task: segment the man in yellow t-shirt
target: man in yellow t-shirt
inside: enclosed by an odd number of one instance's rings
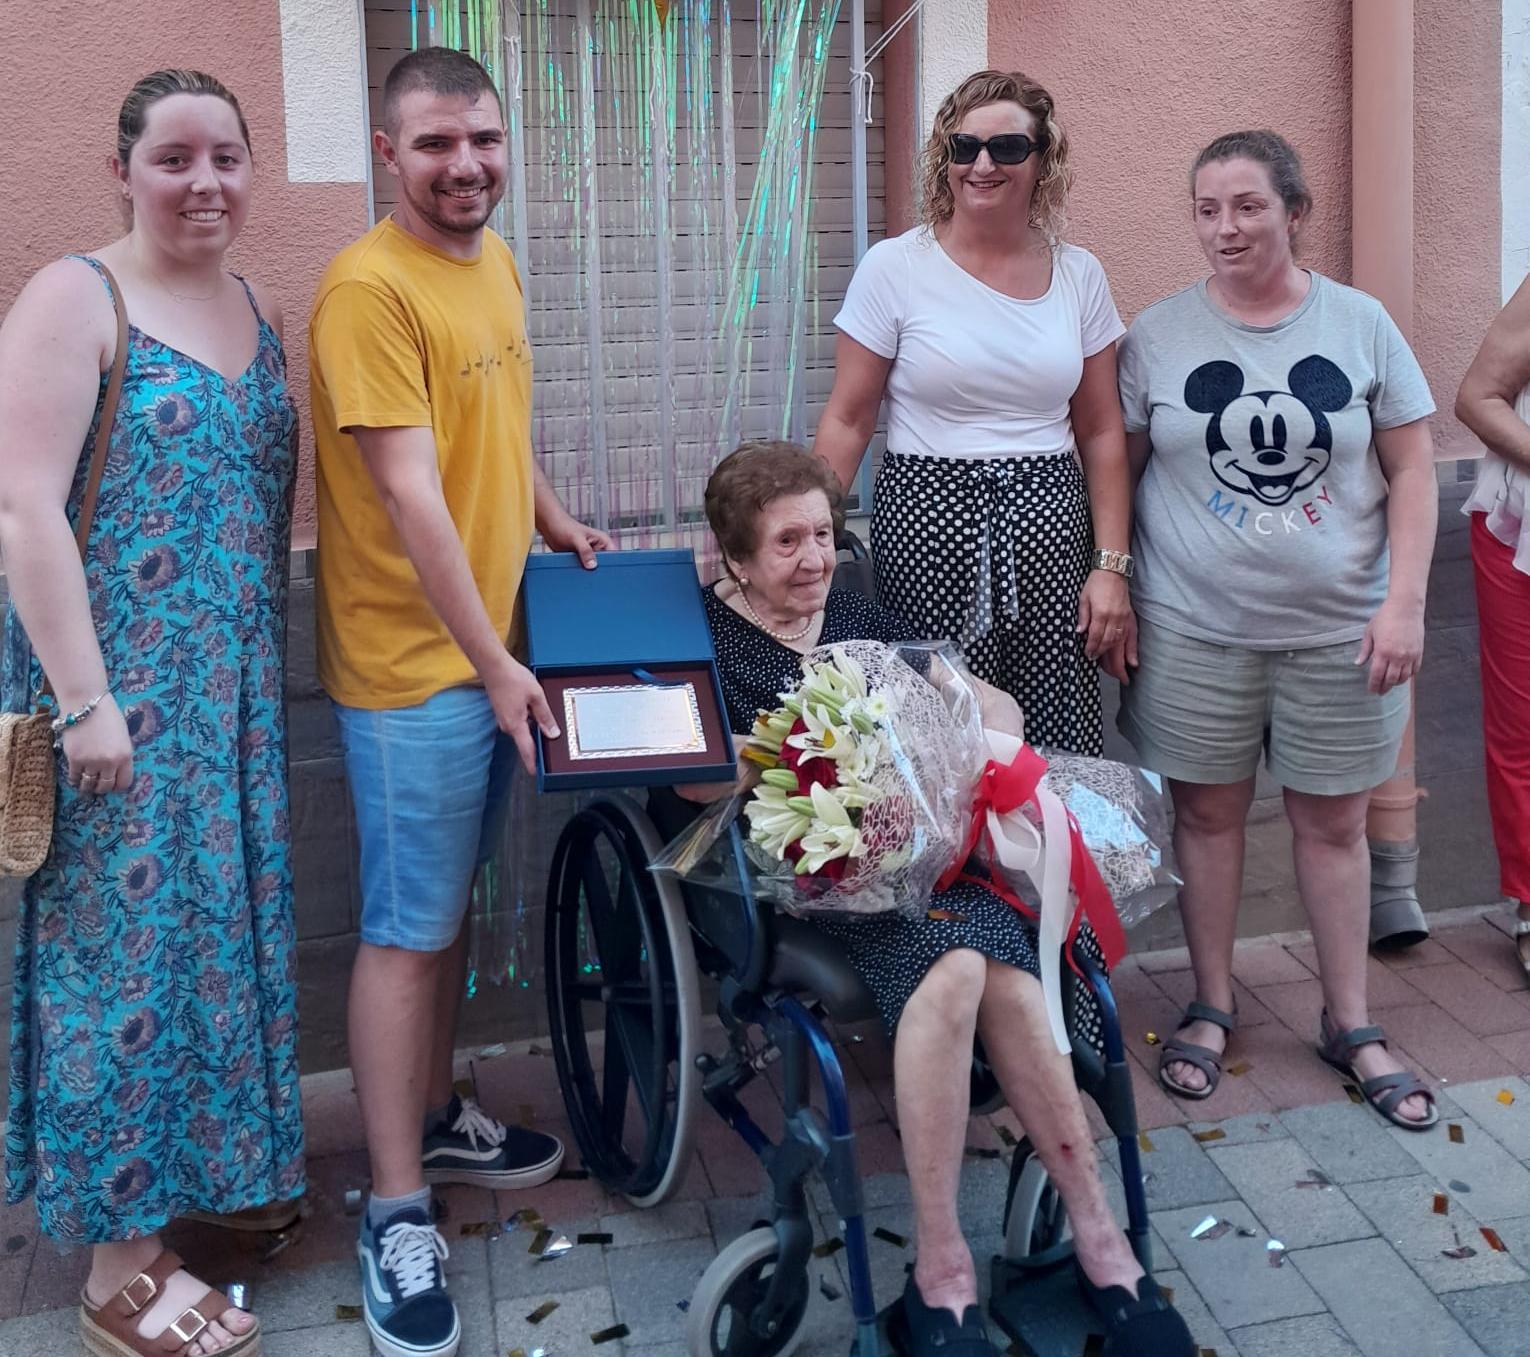
[[[466,910],[474,872],[489,854],[516,752],[533,768],[532,720],[549,736],[558,730],[539,685],[507,648],[519,584],[534,528],[554,550],[575,550],[590,568],[610,540],[572,520],[536,467],[530,445],[531,363],[521,282],[509,248],[484,226],[505,188],[507,153],[503,113],[490,77],[471,57],[432,47],[405,56],[388,76],[376,147],[402,190],[396,213],[337,255],[321,281],[311,323],[311,386],[318,459],[318,660],[320,680],[336,705],[360,842],[363,921],[349,997],[350,1052],[372,1166],[372,1188],[359,1239],[365,1319],[379,1350],[448,1357],[460,1342],[461,1325],[445,1286],[427,1182],[457,1182],[502,1189],[537,1185],[556,1174],[564,1151],[555,1137],[503,1124],[452,1090],[452,1051],[465,974]]]

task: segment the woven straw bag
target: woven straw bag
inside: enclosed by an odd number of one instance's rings
[[[55,802],[55,763],[50,720],[46,713],[28,714],[0,713],[0,876],[29,876],[42,865],[51,842]]]
[[[45,861],[52,840],[57,774],[50,714],[40,701],[36,713],[0,713],[0,876],[31,876]],[[85,557],[111,431],[118,405],[128,349],[127,314],[115,279],[103,263],[101,269],[112,295],[117,321],[117,344],[105,395],[75,534],[82,561]],[[42,696],[51,695],[51,686],[44,680]]]

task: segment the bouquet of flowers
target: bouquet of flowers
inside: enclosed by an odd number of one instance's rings
[[[758,873],[756,887],[796,911],[922,912],[934,883],[950,866],[960,848],[965,822],[962,801],[983,751],[975,701],[954,701],[928,680],[937,647],[897,647],[874,642],[851,642],[816,650],[803,659],[803,682],[774,709],[759,712],[743,756],[762,771],[744,806],[749,856]]]

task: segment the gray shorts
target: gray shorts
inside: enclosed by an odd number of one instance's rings
[[[1200,784],[1231,784],[1255,776],[1262,747],[1269,772],[1280,785],[1303,794],[1338,796],[1366,791],[1392,776],[1410,705],[1407,684],[1378,696],[1367,690],[1369,665],[1355,665],[1359,641],[1299,650],[1256,650],[1208,643],[1139,619],[1139,667],[1123,690],[1118,728],[1135,746],[1144,766],[1169,778]]]

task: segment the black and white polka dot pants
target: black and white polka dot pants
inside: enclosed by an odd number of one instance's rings
[[[872,547],[879,601],[931,637],[955,640],[975,675],[1013,694],[1022,708],[1028,742],[1099,757],[1103,746],[1098,669],[1084,654],[1084,638],[1076,633],[1079,595],[1091,567],[1094,550],[1087,487],[1074,455],[993,460],[886,454],[877,477],[873,496]]]

